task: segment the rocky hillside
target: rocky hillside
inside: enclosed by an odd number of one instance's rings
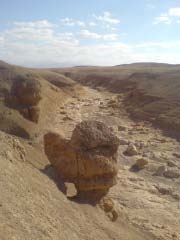
[[[172,136],[179,137],[180,129],[180,78],[180,65],[159,64],[153,63],[137,63],[139,64],[122,65],[114,67],[108,67],[104,68],[100,67],[77,67],[68,69],[53,69],[54,72],[62,73],[83,84],[95,88],[104,88],[114,93],[123,93],[127,96],[124,100],[124,106],[134,119],[143,119],[151,121],[154,125],[159,127]]]
[[[115,240],[180,240],[180,188],[180,171],[179,116],[179,86],[180,66],[161,64],[135,64],[104,68],[94,67],[81,67],[61,69],[30,69],[14,66],[0,62],[0,201],[0,239],[4,240],[15,239],[23,240],[38,239],[75,239],[92,240],[96,239]],[[91,196],[94,191],[99,194],[98,199]]]
[[[31,138],[36,136],[46,128],[48,128],[48,120],[56,116],[52,116],[52,115],[59,104],[63,104],[66,100],[68,98],[76,94],[76,90],[80,93],[82,88],[77,83],[61,74],[57,74],[47,70],[38,70],[28,69],[10,65],[0,61],[0,123],[0,130],[25,138]]]

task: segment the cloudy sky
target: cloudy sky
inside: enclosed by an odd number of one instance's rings
[[[85,65],[113,65],[136,62],[153,62],[180,63],[180,0],[74,0],[0,0],[0,59],[15,64],[31,67],[55,67]]]

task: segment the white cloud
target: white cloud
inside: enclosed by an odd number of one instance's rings
[[[82,21],[76,21],[76,23],[78,26],[85,27],[87,25]]]
[[[110,28],[112,31],[116,31],[118,29],[113,27],[112,27]]]
[[[61,32],[54,28],[36,27],[34,23],[30,26],[26,24],[17,26],[17,25],[5,31],[0,32],[0,43],[0,59],[15,64],[32,67],[56,67],[61,66],[84,65],[115,65],[119,64],[144,61],[148,61],[176,63],[180,62],[180,41],[164,42],[147,42],[134,45],[132,44],[128,44],[118,41],[116,34],[101,34],[87,30],[88,29],[83,30],[76,34],[69,32]],[[98,43],[92,40],[88,43],[84,43],[81,45],[79,33],[81,37],[87,37],[91,39],[99,39]]]
[[[180,8],[171,8],[166,12],[168,13],[163,13],[159,16],[155,18],[153,24],[158,24],[162,23],[169,24],[174,23],[172,22],[180,23]]]
[[[86,29],[85,30],[81,30],[79,33],[79,35],[86,38],[94,39],[109,40],[113,40],[111,41],[117,40],[118,36],[117,34],[100,34],[93,32],[90,31]]]
[[[17,27],[28,27],[32,28],[30,27],[35,28],[50,28],[54,27],[54,24],[53,24],[46,20],[40,20],[42,21],[28,22],[14,22],[14,25]]]
[[[94,39],[101,39],[101,35],[93,32],[91,32],[88,30],[81,30],[79,33],[79,35],[83,36],[82,37]]]
[[[130,45],[121,42],[101,44],[89,45],[82,46],[80,45],[71,45],[66,42],[62,45],[63,44],[55,44],[53,41],[51,44],[43,45],[34,44],[28,43],[10,42],[6,42],[4,55],[1,50],[0,58],[9,62],[15,64],[23,65],[33,67],[48,67],[82,65],[104,65],[104,66],[121,64],[135,62],[142,62],[146,61],[155,62],[165,62],[176,63],[180,62],[180,57],[178,53],[174,52],[168,53],[165,51],[160,53],[156,50],[157,51],[148,52],[146,51],[147,47],[145,46],[140,50]]]
[[[157,24],[161,23],[170,24],[172,23],[172,19],[166,14],[162,14],[158,17],[156,17],[153,23],[153,24]]]
[[[72,40],[72,39],[74,36],[74,34],[70,32],[67,32],[63,33],[57,33],[57,36],[61,37],[66,40]]]
[[[94,22],[89,22],[89,26],[96,26],[98,24]]]
[[[96,16],[95,14],[91,15],[94,17],[94,20],[87,22],[82,21],[74,19],[68,17],[60,19],[61,24],[65,26],[69,26],[71,27],[75,26],[84,27],[88,26],[92,27],[96,26],[100,23],[104,25],[102,26],[111,29],[112,24],[113,25],[116,25],[120,23],[120,20],[112,17],[112,14],[110,12],[106,11],[107,12],[104,12],[102,16]]]
[[[68,18],[65,18],[60,20],[63,25],[68,26],[74,26],[75,24],[75,23],[72,19]]]
[[[21,40],[30,40],[28,41],[36,40],[34,41],[43,40],[51,40],[53,35],[53,30],[51,29],[43,29],[25,28],[15,28],[10,31],[8,31],[6,32],[6,36],[9,35],[9,37],[15,38]]]
[[[102,16],[95,16],[96,19],[105,23],[112,24],[119,24],[120,22],[120,20],[112,17],[112,14],[110,12],[106,11],[107,12],[104,12]]]
[[[169,16],[180,17],[180,8],[170,8],[168,12],[168,14]]]
[[[156,48],[166,48],[164,49],[169,48],[176,47],[180,47],[180,41],[171,41],[165,42],[167,41],[163,41],[161,42],[148,42],[140,44],[135,45],[136,47],[141,48],[151,47]]]
[[[73,33],[68,32],[64,33],[59,32],[55,32],[54,28],[44,28],[44,26],[40,27],[36,27],[35,23],[30,25],[35,27],[29,27],[29,24],[24,23],[23,22],[22,27],[20,23],[18,28],[16,24],[15,27],[5,31],[4,32],[3,34],[4,40],[7,44],[11,44],[11,45],[17,42],[18,46],[18,43],[24,45],[33,44],[36,46],[49,45],[53,44],[57,46],[60,46],[64,44],[71,45],[78,45],[79,41],[74,37]]]
[[[78,25],[76,26],[85,27],[86,26],[85,22],[77,20],[74,20],[70,18],[65,18],[60,20],[61,24],[65,25],[66,26],[73,26]]]

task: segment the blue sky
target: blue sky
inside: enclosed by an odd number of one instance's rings
[[[136,62],[157,62],[180,63],[180,0],[128,0],[124,1],[120,0],[68,0],[64,1],[58,0],[31,0],[27,1],[21,0],[0,0],[0,59],[15,64],[32,67],[49,67],[81,65],[112,65]]]

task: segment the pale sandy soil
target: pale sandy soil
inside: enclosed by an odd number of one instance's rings
[[[53,126],[57,132],[60,124],[65,136],[70,137],[75,125],[79,122],[86,119],[97,119],[103,121],[113,128],[113,129],[120,138],[127,140],[136,144],[140,147],[138,156],[128,157],[123,154],[127,147],[127,145],[120,146],[119,151],[119,167],[118,184],[110,190],[110,195],[117,203],[123,215],[125,215],[130,223],[146,232],[150,233],[154,238],[161,239],[180,239],[180,179],[170,179],[154,175],[160,165],[168,165],[170,161],[175,164],[180,172],[180,160],[172,154],[180,152],[180,145],[178,141],[169,137],[163,136],[161,130],[153,128],[149,123],[141,121],[135,124],[128,116],[122,105],[123,95],[117,95],[109,93],[105,91],[100,92],[89,88],[85,88],[86,92],[85,96],[70,100],[64,106],[64,111],[69,118],[67,121],[64,122],[62,114],[57,114]],[[129,170],[136,160],[144,155],[150,160],[147,168],[141,171],[134,173]],[[117,108],[112,108],[108,106],[108,101],[119,99]],[[126,131],[118,131],[118,126],[126,126]]]
[[[93,90],[85,86],[83,95],[68,98],[52,110],[44,121],[45,129],[43,132],[51,130],[64,134],[67,138],[71,136],[72,131],[77,123],[85,119],[95,119],[103,121],[111,127],[121,139],[135,143],[138,149],[139,155],[134,157],[128,157],[123,154],[128,145],[121,145],[119,149],[118,162],[119,166],[118,181],[117,185],[112,188],[109,195],[115,202],[120,216],[116,222],[111,222],[102,210],[97,206],[70,201],[61,191],[56,184],[57,178],[52,168],[45,168],[49,164],[45,155],[41,152],[43,144],[41,132],[32,142],[19,140],[17,143],[13,137],[1,132],[0,133],[0,191],[0,239],[5,240],[28,240],[33,239],[43,240],[47,239],[60,240],[76,239],[89,240],[99,239],[128,240],[143,240],[147,239],[152,240],[180,240],[180,178],[171,179],[153,175],[159,166],[173,162],[180,171],[180,159],[172,154],[180,152],[180,147],[179,142],[174,139],[163,136],[161,131],[153,128],[150,124],[143,122],[136,123],[131,120],[122,106],[123,95],[118,95],[102,91]],[[139,158],[144,155],[149,159],[149,164],[146,168],[138,172],[133,172],[129,169],[135,162]],[[110,100],[119,98],[117,105],[112,107],[108,104]],[[127,128],[123,131],[118,131],[118,126],[123,126]]]

